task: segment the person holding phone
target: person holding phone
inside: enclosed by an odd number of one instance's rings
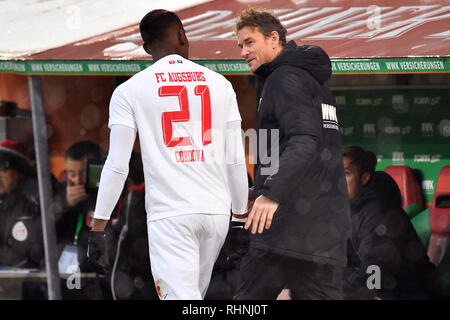
[[[64,155],[65,171],[65,179],[62,188],[65,191],[59,196],[63,198],[63,207],[55,211],[55,224],[60,258],[59,271],[63,273],[72,273],[76,271],[83,273],[96,272],[88,262],[86,256],[88,241],[88,235],[92,222],[93,212],[97,195],[96,190],[86,190],[85,184],[86,178],[86,169],[87,158],[100,162],[105,160],[105,152],[100,146],[88,140],[73,143],[66,151]],[[104,294],[98,295],[97,293],[101,292],[102,284],[98,283],[90,283],[88,287],[84,286],[81,290],[70,292],[70,295],[75,294],[77,298],[86,298],[90,299],[103,298]],[[67,265],[61,263],[63,260],[71,262]],[[105,287],[104,292],[108,292]]]
[[[104,151],[96,144],[90,141],[81,141],[73,144],[66,150],[64,158],[66,179],[64,188],[65,192],[62,196],[64,197],[64,207],[60,210],[56,212],[56,228],[58,241],[63,246],[67,244],[72,244],[78,247],[78,259],[81,270],[89,270],[89,266],[85,262],[85,255],[87,247],[87,232],[89,229],[95,203],[96,196],[96,192],[87,192],[85,187],[86,171],[86,159],[95,159],[98,161],[104,161]]]

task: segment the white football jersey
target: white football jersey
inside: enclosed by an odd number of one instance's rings
[[[162,58],[146,69],[138,73],[116,88],[111,98],[110,107],[109,127],[116,124],[128,126],[138,130],[145,178],[146,206],[148,221],[179,215],[195,213],[220,214],[230,214],[231,201],[226,172],[225,145],[225,131],[227,122],[241,120],[234,91],[231,84],[225,77],[180,56],[174,54]]]

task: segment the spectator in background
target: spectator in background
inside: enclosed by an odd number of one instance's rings
[[[104,162],[106,155],[100,146],[91,141],[81,141],[73,144],[66,150],[64,158],[66,170],[66,181],[62,183],[65,191],[62,195],[64,202],[63,208],[56,213],[55,218],[56,231],[60,253],[60,258],[62,254],[72,255],[76,252],[79,271],[83,273],[90,273],[95,271],[88,262],[86,257],[89,232],[97,195],[97,190],[86,190],[85,186],[86,176],[86,167],[87,159],[91,159],[100,163]],[[72,290],[63,292],[64,299],[99,299],[108,298],[110,293],[104,278],[100,278],[81,285],[82,290]]]
[[[30,173],[25,180],[23,185],[23,189],[24,193],[30,201],[38,203],[40,202],[39,188],[37,176],[37,172],[35,156],[35,152],[33,148],[30,148],[29,151],[31,161],[30,162],[31,166]],[[62,212],[65,205],[65,186],[56,178],[52,172],[50,172],[50,180],[52,191],[52,208],[54,213]]]
[[[350,260],[354,262],[346,268],[344,274],[344,299],[424,299],[441,298],[441,293],[434,266],[430,263],[427,253],[407,215],[402,208],[400,192],[395,182],[389,175],[382,171],[375,171],[377,160],[376,155],[357,146],[343,147],[343,159],[350,201],[353,232],[352,236],[354,252],[350,251]],[[377,278],[377,268],[379,268],[379,282]]]
[[[87,262],[86,256],[87,246],[87,239],[96,199],[96,192],[92,192],[88,193],[85,188],[86,170],[86,159],[93,159],[99,161],[104,161],[105,157],[105,152],[96,144],[90,141],[80,141],[70,146],[65,153],[64,159],[67,177],[64,184],[65,194],[64,192],[65,206],[61,211],[56,213],[56,229],[58,241],[62,248],[67,244],[73,244],[77,246],[78,258],[79,265],[82,272],[88,272],[92,271]]]
[[[21,142],[9,140],[5,140],[0,143],[0,218],[2,222],[0,226],[0,266],[5,266],[27,268],[36,268],[43,267],[44,261],[44,255],[41,222],[38,204],[27,197],[23,188],[25,180],[32,174],[32,171],[26,146]]]

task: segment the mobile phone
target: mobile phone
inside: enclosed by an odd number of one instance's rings
[[[104,163],[105,162],[89,158],[87,159],[86,160],[86,169],[85,188],[87,192],[92,191],[97,191],[99,186],[100,178]]]

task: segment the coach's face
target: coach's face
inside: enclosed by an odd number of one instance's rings
[[[257,27],[253,27],[245,26],[237,32],[238,41],[238,45],[241,49],[241,56],[245,59],[249,66],[251,72],[255,72],[262,64],[270,62],[275,59],[282,50],[283,49],[279,42],[279,37],[278,32],[274,31],[267,37],[262,34]]]

